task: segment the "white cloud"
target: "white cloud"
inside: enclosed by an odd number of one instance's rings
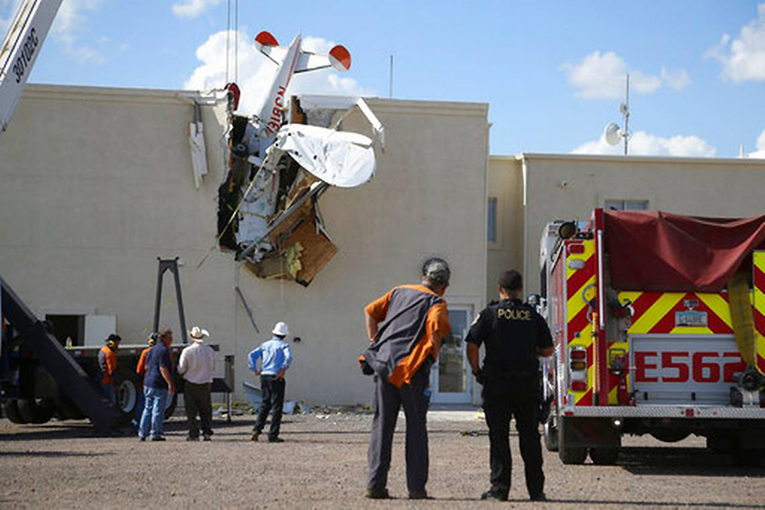
[[[181,17],[193,18],[198,16],[209,8],[215,7],[223,1],[221,0],[183,0],[179,2],[172,4],[172,10],[175,15]]]
[[[658,91],[664,84],[679,90],[691,83],[688,74],[684,69],[672,70],[662,69],[661,76],[649,75],[637,70],[631,70],[623,59],[614,52],[606,52],[602,54],[597,50],[586,56],[579,64],[563,64],[562,69],[567,73],[567,82],[577,90],[576,96],[587,99],[619,99],[624,97],[626,74],[630,72],[630,88],[633,93],[648,94]]]
[[[99,9],[105,0],[63,0],[56,17],[50,29],[49,36],[61,45],[64,53],[83,63],[101,63],[106,60],[101,53],[95,48],[82,44],[79,36],[87,20],[86,12]],[[5,36],[23,0],[0,0],[0,36]]]
[[[723,35],[719,44],[709,49],[704,56],[718,60],[722,65],[722,78],[733,82],[752,81],[765,81],[765,3],[761,3],[757,6],[758,18],[742,28],[737,39],[732,40],[728,34]]]
[[[716,149],[700,138],[694,135],[677,135],[667,138],[657,136],[641,131],[633,133],[629,141],[629,155],[658,156],[695,157],[715,157]],[[623,144],[613,146],[608,144],[602,135],[599,140],[587,142],[574,149],[571,153],[580,154],[623,155]]]
[[[239,35],[238,53],[239,61],[237,82],[242,91],[241,102],[239,106],[240,113],[247,115],[255,113],[267,92],[263,87],[263,83],[268,83],[274,78],[276,66],[256,50],[250,37],[240,31]],[[201,90],[221,89],[226,83],[226,30],[210,36],[196,51],[196,56],[203,63],[194,70],[189,78],[184,84],[184,89]],[[289,94],[317,94],[363,96],[374,95],[374,91],[366,89],[358,84],[356,80],[339,75],[336,71],[330,69],[294,75],[289,86]],[[317,37],[304,37],[302,46],[304,50],[316,53],[326,53],[336,44]],[[234,81],[233,47],[229,64],[229,81]]]
[[[51,34],[61,43],[66,54],[83,63],[99,64],[105,62],[105,57],[97,50],[81,43],[79,36],[87,19],[86,11],[95,11],[101,7],[103,0],[63,0],[51,29]]]
[[[765,159],[765,129],[759,136],[756,143],[757,150],[751,153],[747,154],[747,157],[752,158]]]
[[[662,66],[661,73],[661,78],[664,83],[677,90],[682,90],[690,84],[690,78],[686,70],[682,69],[674,70],[668,70]]]

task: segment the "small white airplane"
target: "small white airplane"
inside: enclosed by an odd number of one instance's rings
[[[257,49],[278,67],[274,81],[264,98],[263,103],[256,111],[256,115],[259,122],[258,131],[260,136],[269,137],[274,137],[282,125],[282,112],[286,105],[286,92],[293,74],[324,69],[331,67],[341,72],[349,71],[351,64],[351,55],[343,45],[335,45],[326,56],[308,52],[301,49],[302,39],[300,33],[295,37],[288,47],[280,46],[274,36],[266,31],[262,31],[255,38],[255,45]]]

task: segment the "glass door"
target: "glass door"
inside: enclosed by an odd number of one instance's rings
[[[454,306],[449,304],[449,320],[453,331],[443,339],[439,359],[431,371],[432,402],[446,404],[468,404],[472,402],[472,376],[467,360],[465,339],[472,321],[473,311],[473,306]]]

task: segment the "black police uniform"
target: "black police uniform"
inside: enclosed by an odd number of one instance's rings
[[[490,305],[482,311],[470,329],[466,341],[479,346],[483,343],[486,347],[484,364],[477,378],[483,385],[483,404],[490,440],[491,493],[505,500],[510,489],[512,464],[509,443],[509,426],[511,415],[515,417],[521,453],[525,466],[526,486],[532,499],[542,496],[544,487],[544,475],[542,469],[542,455],[538,430],[538,350],[552,347],[552,339],[546,321],[530,306],[516,299],[508,299]]]

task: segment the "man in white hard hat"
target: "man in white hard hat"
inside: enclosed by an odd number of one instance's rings
[[[262,396],[262,401],[253,430],[252,440],[257,441],[264,427],[269,412],[273,409],[273,414],[269,432],[268,441],[275,443],[284,442],[279,436],[286,382],[284,378],[293,358],[289,346],[285,341],[289,333],[287,323],[278,322],[272,331],[273,337],[251,352],[248,357],[250,370],[260,377]],[[258,369],[257,359],[261,359],[260,369]]]
[[[184,378],[184,399],[186,412],[189,423],[188,441],[198,441],[200,429],[197,420],[197,412],[200,418],[202,434],[204,441],[210,441],[212,433],[211,424],[212,420],[211,389],[215,367],[215,355],[213,349],[204,343],[204,338],[209,336],[208,331],[195,326],[188,332],[192,343],[181,352],[178,371]]]

